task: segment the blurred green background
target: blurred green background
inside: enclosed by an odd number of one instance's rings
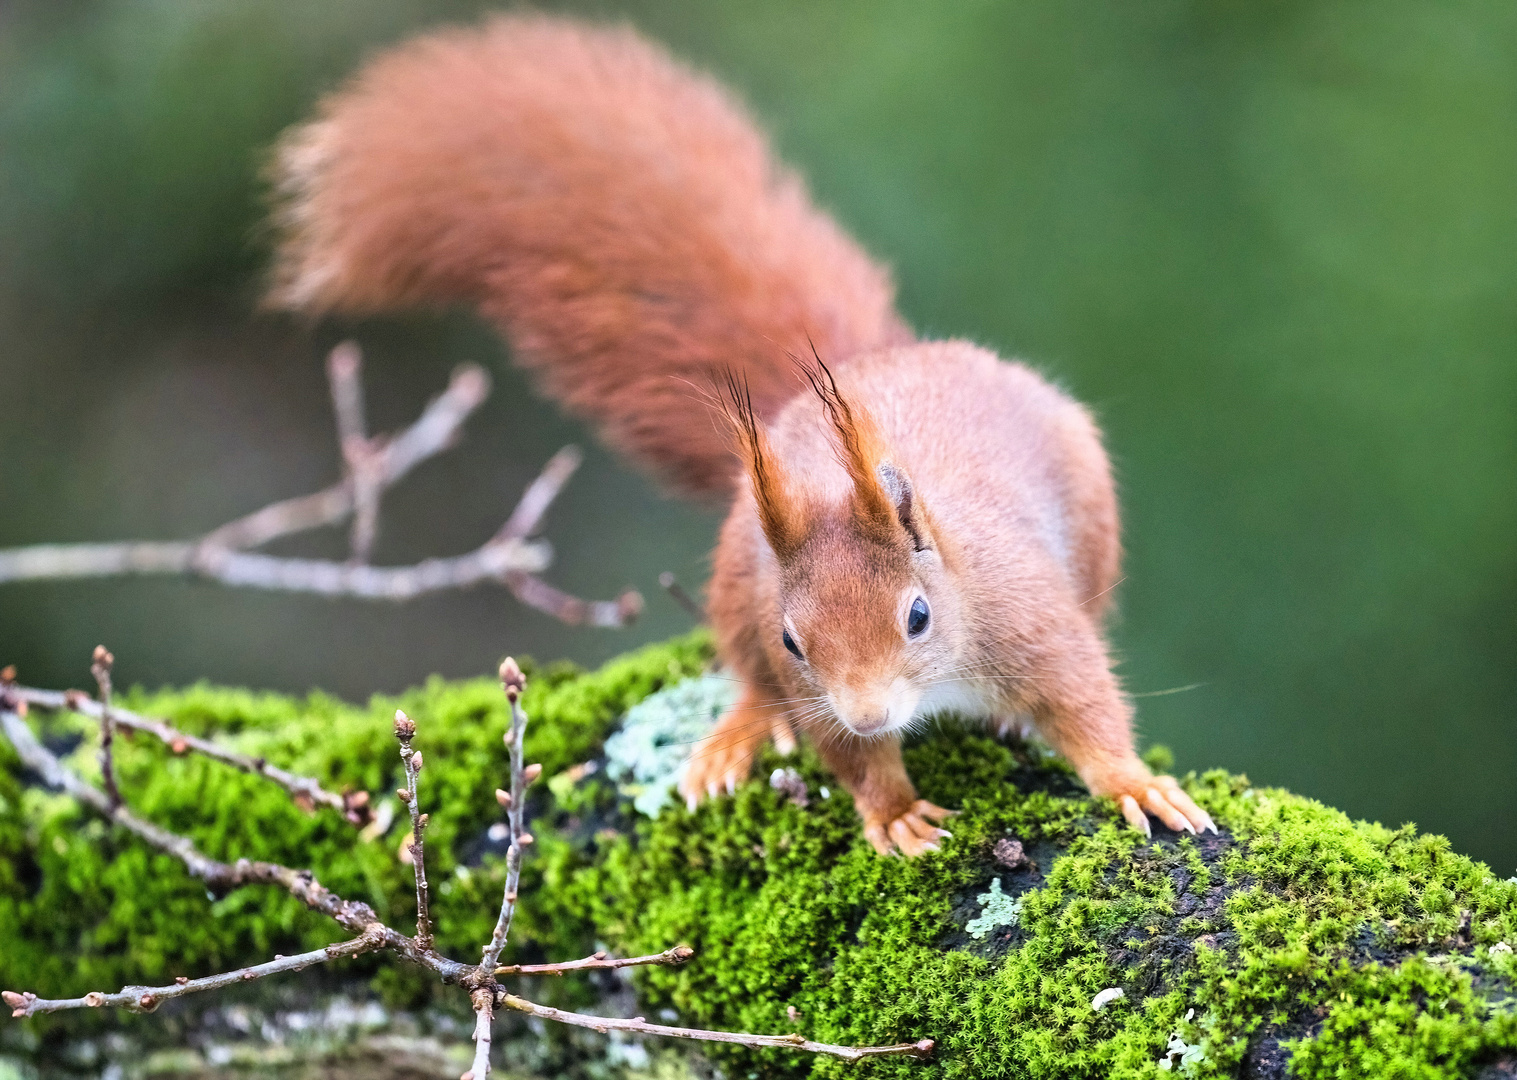
[[[904,314],[925,336],[963,335],[1035,363],[1092,405],[1104,422],[1124,493],[1128,560],[1116,637],[1128,686],[1138,694],[1202,685],[1139,700],[1144,739],[1173,745],[1182,768],[1222,765],[1393,824],[1413,819],[1508,874],[1517,864],[1517,7],[1508,1],[966,3],[651,0],[572,9],[627,18],[741,90],[825,204],[898,273]],[[329,483],[338,466],[320,360],[339,337],[354,334],[367,350],[373,424],[406,422],[462,359],[487,363],[499,385],[461,450],[429,463],[387,500],[378,559],[397,562],[474,547],[505,518],[519,490],[556,447],[588,436],[532,396],[489,331],[464,315],[309,325],[255,311],[267,250],[259,172],[269,142],[373,49],[435,22],[472,18],[486,6],[461,0],[9,0],[0,22],[0,543],[186,537],[269,501]],[[95,643],[114,647],[120,680],[155,685],[199,680],[366,695],[442,674],[476,675],[509,650],[591,662],[689,625],[655,583],[662,569],[698,585],[718,518],[658,496],[596,450],[551,515],[555,583],[597,597],[634,583],[649,599],[648,615],[630,632],[567,629],[490,589],[394,607],[259,594],[163,579],[0,587],[0,653],[32,683],[81,685]],[[342,535],[282,549],[340,556]]]

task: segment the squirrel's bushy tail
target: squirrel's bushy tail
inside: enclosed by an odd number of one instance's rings
[[[410,305],[470,304],[499,326],[546,393],[599,426],[607,441],[687,493],[726,494],[737,471],[723,432],[701,400],[729,369],[746,378],[759,416],[773,413],[801,385],[789,353],[839,357],[911,337],[894,311],[890,276],[809,201],[800,179],[777,163],[747,115],[715,82],[682,66],[628,28],[597,27],[544,16],[515,15],[420,38],[377,58],[323,104],[316,119],[286,135],[274,163],[281,239],[271,299],[273,305],[310,312],[370,312]]]

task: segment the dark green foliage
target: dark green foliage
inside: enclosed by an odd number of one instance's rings
[[[792,763],[808,784],[809,804],[800,808],[759,779],[693,813],[671,806],[655,821],[642,820],[598,773],[573,781],[563,770],[596,757],[608,729],[628,704],[704,665],[709,650],[702,636],[644,650],[589,676],[558,668],[531,673],[529,755],[546,769],[531,808],[538,842],[527,859],[516,956],[569,958],[602,943],[623,952],[655,951],[686,941],[698,956],[683,968],[638,970],[644,1010],[673,1009],[687,1025],[803,1033],[833,1043],[938,1040],[933,1063],[885,1058],[866,1066],[874,1076],[1158,1077],[1162,1055],[1181,1076],[1283,1076],[1303,1076],[1464,1077],[1517,1048],[1511,943],[1517,940],[1517,886],[1450,850],[1443,838],[1355,822],[1325,806],[1216,771],[1186,781],[1224,829],[1219,836],[1141,838],[1036,746],[1007,746],[950,724],[907,747],[908,765],[925,797],[961,809],[942,852],[915,860],[877,858],[862,840],[851,803],[808,752]],[[19,788],[7,750],[0,782],[0,984],[55,995],[188,974],[334,940],[333,927],[271,890],[246,890],[212,903],[174,862],[110,832],[62,799]],[[399,776],[389,717],[398,704],[418,721],[440,948],[463,960],[475,956],[498,907],[502,879],[482,835],[499,814],[489,794],[503,768],[504,703],[492,680],[429,685],[360,710],[318,695],[302,701],[204,687],[134,697],[133,704],[195,731],[214,731],[331,784],[387,792]],[[358,843],[332,814],[303,815],[278,789],[195,758],[177,758],[140,736],[122,750],[123,785],[134,807],[224,857],[255,855],[311,867],[337,891],[369,900],[403,929],[413,917],[409,871],[395,857],[401,825],[379,843]],[[716,1048],[711,1055],[734,1076],[834,1076],[852,1068],[830,1059]],[[963,931],[993,879],[1020,902],[1019,921],[977,940]],[[421,1000],[429,982],[386,967],[381,983],[392,997]],[[1016,838],[1031,863],[997,864],[996,843]],[[82,730],[75,717],[45,724],[54,743]],[[1098,1014],[1091,1000],[1109,986],[1125,993]],[[90,770],[92,735],[71,756],[76,768]]]

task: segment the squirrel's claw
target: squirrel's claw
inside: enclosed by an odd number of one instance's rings
[[[787,717],[778,714],[771,723],[770,736],[778,753],[782,756],[790,756],[798,750],[798,743],[792,727]]]
[[[929,823],[929,819],[940,821],[954,813],[924,800],[916,800],[907,811],[892,820],[871,822],[866,825],[865,836],[880,855],[900,854],[911,857],[939,850],[939,840],[951,837],[951,833]]]
[[[1118,802],[1119,807],[1125,819],[1146,837],[1151,838],[1152,834],[1151,827],[1146,814],[1133,796],[1124,794],[1119,797]]]
[[[1217,832],[1215,824],[1207,812],[1200,808],[1179,785],[1173,777],[1162,775],[1153,777],[1135,794],[1128,792],[1117,796],[1118,805],[1125,819],[1147,837],[1152,837],[1148,814],[1158,817],[1169,829],[1194,835],[1201,831]]]

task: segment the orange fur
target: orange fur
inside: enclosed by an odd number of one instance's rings
[[[871,844],[913,855],[934,846],[945,811],[919,800],[901,762],[899,738],[928,714],[945,709],[1002,730],[1027,715],[1097,794],[1114,796],[1132,824],[1147,830],[1146,810],[1176,829],[1211,824],[1170,777],[1153,777],[1134,754],[1130,707],[1112,673],[1100,622],[1117,580],[1120,551],[1115,493],[1097,428],[1084,410],[1027,368],[962,342],[917,343],[893,310],[889,277],[808,201],[798,178],[775,163],[744,113],[711,79],[692,73],[630,31],[522,14],[432,35],[380,56],[283,142],[275,168],[284,233],[270,302],[294,309],[368,311],[415,303],[473,305],[499,326],[546,393],[597,424],[606,439],[683,490],[732,498],[714,557],[709,609],[722,658],[744,684],[740,698],[693,757],[682,788],[690,802],[741,780],[763,741],[805,732],[854,798]],[[692,390],[720,386],[736,450]],[[791,362],[805,344],[816,366]],[[931,617],[911,621],[919,599]]]
[[[605,438],[686,492],[727,495],[735,472],[726,440],[690,395],[730,368],[745,376],[760,416],[770,416],[801,385],[787,356],[813,339],[830,356],[911,339],[896,313],[890,277],[810,202],[798,177],[776,163],[744,111],[716,83],[683,67],[629,29],[595,27],[542,15],[496,17],[479,28],[436,32],[381,55],[323,104],[317,120],[286,135],[273,166],[283,238],[270,302],[300,311],[372,311],[413,304],[476,306],[500,327],[547,394],[601,425]]]

